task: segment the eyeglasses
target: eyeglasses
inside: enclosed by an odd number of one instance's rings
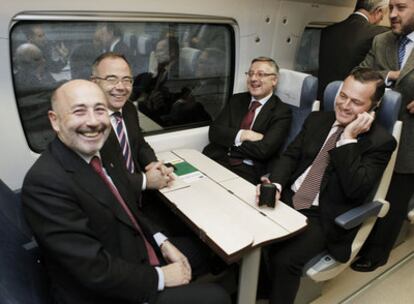
[[[130,77],[119,78],[115,76],[108,76],[103,78],[101,77],[95,76],[92,78],[105,81],[109,84],[115,86],[120,82],[125,86],[131,86],[133,83],[133,79]]]
[[[247,71],[249,72],[245,72],[245,75],[251,78],[251,76],[252,78],[255,74],[257,78],[261,79],[265,77],[272,76],[272,75],[275,76],[277,75],[274,73],[266,73],[262,71],[255,72],[253,71]]]

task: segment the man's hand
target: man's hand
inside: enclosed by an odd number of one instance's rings
[[[360,113],[358,114],[356,119],[347,125],[344,130],[344,139],[356,139],[358,135],[367,132],[370,128],[375,117],[375,112],[369,112],[371,113],[363,112],[365,113]]]
[[[173,287],[187,284],[190,282],[191,278],[191,273],[188,272],[188,270],[182,262],[176,262],[165,266],[161,267],[162,272],[163,270],[165,287]]]
[[[257,205],[259,202],[260,192],[260,188],[261,184],[258,184],[256,187],[256,197],[255,201]],[[280,195],[281,197],[280,191],[277,190],[275,196],[275,205],[280,199]],[[261,177],[261,182],[264,183],[271,183],[271,181],[266,177]]]
[[[240,140],[241,142],[248,141],[253,141],[251,142],[259,141],[263,139],[264,135],[258,132],[257,132],[250,130],[245,130],[243,129],[240,136]]]
[[[387,80],[394,81],[395,81],[399,78],[400,74],[400,70],[395,70],[397,71],[389,71],[387,75]]]
[[[414,100],[412,101],[408,104],[406,108],[407,108],[407,109],[410,114],[414,114]]]
[[[154,162],[151,163],[145,167],[146,172],[145,173],[147,180],[147,188],[150,189],[161,189],[169,185],[170,182],[172,182],[173,178],[172,174],[173,170],[172,168],[168,168],[161,162],[159,161],[154,163]]]
[[[165,287],[171,287],[190,283],[191,277],[191,267],[187,259],[172,243],[167,240],[161,246],[161,252],[165,260],[170,264],[160,268],[164,271]]]

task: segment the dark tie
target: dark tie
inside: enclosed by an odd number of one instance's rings
[[[411,42],[411,40],[406,36],[402,36],[399,41],[398,57],[399,69],[402,69],[402,64],[405,54],[405,48],[407,44]]]
[[[260,105],[261,107],[261,103],[257,101],[253,101],[250,105],[248,111],[241,122],[240,129],[248,130],[252,128],[251,127],[254,117],[256,108],[257,109]],[[239,158],[229,158],[229,162],[231,166],[237,166],[241,164],[242,164],[243,160]]]
[[[119,112],[114,112],[113,115],[116,121],[116,131],[119,143],[126,163],[126,167],[129,172],[132,173],[135,171],[131,150],[126,137],[126,133],[124,129],[122,114]]]
[[[311,168],[297,191],[292,198],[294,208],[298,210],[303,209],[309,208],[312,204],[317,194],[320,190],[321,181],[324,174],[326,168],[329,162],[329,152],[335,145],[337,140],[342,132],[344,128],[342,126],[338,126],[337,130],[328,138],[325,144],[319,152],[312,164]]]
[[[160,265],[159,261],[154,249],[153,248],[146,238],[142,230],[134,216],[126,203],[115,186],[111,183],[103,170],[99,157],[94,156],[90,162],[90,164],[92,167],[99,175],[112,192],[116,199],[128,216],[131,221],[133,225],[140,235],[144,241],[149,259],[150,264],[153,266]]]
[[[260,105],[261,107],[261,103],[257,101],[253,101],[250,105],[249,108],[248,112],[247,112],[242,121],[240,127],[240,129],[244,129],[247,130],[251,129],[251,126],[255,115],[255,111]]]

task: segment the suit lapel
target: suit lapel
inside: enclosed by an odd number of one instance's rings
[[[414,67],[414,50],[412,50],[410,55],[409,56],[407,61],[400,73],[400,77],[397,80],[397,84],[406,76],[411,72],[413,71]]]
[[[248,111],[251,99],[251,97],[249,94],[245,94],[242,96],[242,99],[238,101],[236,101],[234,115],[235,116],[234,118],[237,123],[235,124],[239,126],[240,126],[243,119],[246,115]]]
[[[391,70],[398,70],[398,42],[397,38],[393,35],[391,39],[390,43],[385,43],[387,44],[382,46],[386,48],[386,53],[385,57],[388,64]]]
[[[275,104],[276,100],[274,95],[271,96],[271,97],[266,103],[260,111],[255,120],[251,129],[260,130],[262,126],[266,123],[268,116],[269,118],[269,113],[272,111],[275,106]]]
[[[100,203],[114,212],[114,214],[120,221],[133,228],[134,227],[127,215],[112,193],[110,189],[97,173],[82,159],[75,153],[67,148],[67,147],[57,139],[52,144],[52,155],[57,158],[67,173],[71,175],[73,180],[76,184]]]

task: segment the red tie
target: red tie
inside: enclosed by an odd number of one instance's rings
[[[103,170],[99,157],[95,156],[91,160],[90,164],[92,167],[99,175],[110,189],[116,198],[118,202],[127,214],[133,225],[140,235],[144,241],[149,258],[150,263],[153,267],[160,264],[157,256],[153,248],[146,238],[141,228],[132,213],[120,194],[116,187],[111,183],[106,175]]]
[[[257,101],[253,101],[250,105],[248,111],[241,122],[240,129],[244,129],[247,130],[251,129],[251,126],[255,115],[255,111],[260,105],[261,107],[261,103]],[[237,166],[242,164],[243,160],[239,158],[233,158],[229,157],[229,162],[231,166]]]
[[[245,130],[251,129],[251,126],[255,115],[255,111],[260,105],[261,107],[261,103],[257,101],[253,101],[250,105],[249,108],[248,112],[247,112],[242,121],[240,127],[240,129],[247,129]]]
[[[320,190],[321,181],[327,166],[329,162],[329,152],[335,145],[337,140],[344,129],[342,126],[338,126],[337,130],[328,138],[325,144],[319,152],[312,164],[312,165],[308,173],[304,179],[301,185],[292,198],[294,208],[298,210],[310,208],[317,194]]]

